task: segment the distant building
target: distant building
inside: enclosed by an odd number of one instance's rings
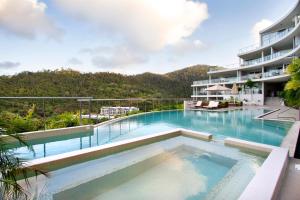
[[[231,89],[234,83],[241,89],[237,96],[240,100],[251,101],[256,104],[261,105],[276,101],[280,101],[279,97],[284,88],[285,83],[289,80],[290,76],[286,72],[286,68],[291,62],[293,58],[298,58],[300,54],[300,1],[298,1],[297,5],[283,18],[266,29],[260,32],[260,44],[241,49],[238,55],[240,62],[238,66],[233,68],[216,71],[212,71],[208,72],[209,79],[207,80],[196,81],[192,84],[193,92],[192,98],[195,100],[202,99],[228,99],[232,96],[230,92],[209,92],[205,90],[207,88],[217,84],[223,85]],[[249,78],[256,84],[253,90],[244,87],[244,85]]]
[[[126,114],[130,112],[139,111],[139,108],[135,107],[103,107],[102,106],[100,115],[109,116],[121,115]]]

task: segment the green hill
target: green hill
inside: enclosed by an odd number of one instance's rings
[[[118,98],[141,97],[189,97],[191,94],[191,83],[196,80],[207,79],[207,70],[218,68],[214,66],[200,65],[196,65],[165,74],[146,73],[135,75],[125,75],[107,72],[91,73],[82,73],[71,70],[62,70],[35,72],[24,72],[11,76],[0,76],[0,96],[92,96],[95,98]]]

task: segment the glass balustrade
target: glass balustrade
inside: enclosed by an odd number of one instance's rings
[[[262,77],[262,73],[256,73],[258,74],[253,74],[243,75],[241,78],[241,80],[245,80],[252,79],[250,80],[255,79],[261,79]]]
[[[275,70],[272,70],[268,71],[263,74],[263,77],[266,78],[277,76],[284,75],[285,73],[283,69],[279,69]]]
[[[292,31],[295,27],[290,27],[282,31],[273,33],[266,35],[263,36],[262,41],[262,46],[265,46],[275,42],[276,41],[277,41],[285,36]]]
[[[273,33],[263,36],[262,41],[262,45],[256,44],[251,45],[243,48],[239,50],[239,54],[240,54],[256,50],[257,49],[261,48],[270,44],[274,43],[284,37],[292,31],[296,27],[291,27],[289,28],[288,28],[283,31]]]
[[[287,49],[289,50],[284,50],[277,52],[276,52],[271,55],[264,56],[263,58],[259,58],[251,60],[245,61],[244,62],[242,65],[243,66],[248,66],[257,64],[271,60],[285,55],[286,54],[287,54],[293,50],[294,49]]]

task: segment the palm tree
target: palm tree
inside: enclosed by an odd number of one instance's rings
[[[9,145],[6,139],[0,136],[0,199],[6,200],[15,199],[28,199],[28,195],[25,189],[20,185],[17,181],[23,178],[29,187],[29,183],[28,178],[30,173],[34,173],[35,177],[36,175],[41,174],[47,175],[47,173],[37,169],[25,167],[25,160],[19,158],[9,149]],[[19,135],[6,133],[5,129],[0,129],[0,135],[5,134],[16,139],[21,145],[25,145],[29,150],[34,151]]]

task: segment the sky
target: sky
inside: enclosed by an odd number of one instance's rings
[[[145,72],[164,73],[176,70],[197,64],[217,65],[228,67],[232,67],[238,63],[237,53],[241,48],[259,43],[258,32],[277,21],[291,10],[298,0],[175,0],[0,0],[0,75],[12,75],[24,71],[39,71],[49,69],[69,68],[83,72],[99,72],[106,71],[127,74],[136,74]]]

